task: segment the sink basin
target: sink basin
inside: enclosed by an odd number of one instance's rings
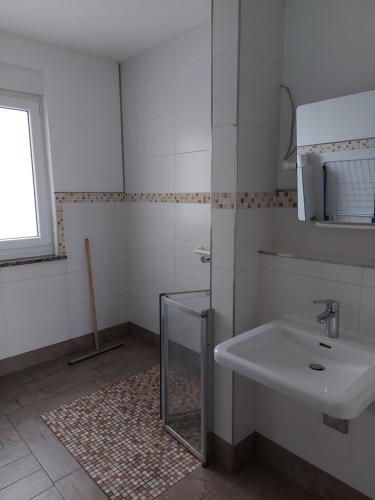
[[[218,345],[215,349],[215,361],[246,377],[298,400],[333,417],[343,419],[355,419],[375,398],[375,342],[359,334],[341,333],[339,338],[331,339],[323,336],[322,329],[292,318],[283,318],[248,331]]]

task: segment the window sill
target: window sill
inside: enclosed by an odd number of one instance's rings
[[[35,263],[49,262],[53,261],[64,260],[68,257],[65,256],[47,255],[45,256],[27,257],[14,259],[0,260],[0,268],[7,267],[23,265]]]

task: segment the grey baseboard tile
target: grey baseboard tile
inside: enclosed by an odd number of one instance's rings
[[[370,500],[367,496],[354,489],[350,486],[313,465],[258,433],[254,432],[236,445],[231,445],[213,433],[212,438],[213,461],[218,462],[227,472],[236,472],[244,466],[255,460],[261,463],[278,475],[292,482],[299,484],[313,498],[317,500]]]
[[[35,350],[7,358],[0,360],[0,377],[30,368],[42,363],[55,360],[63,357],[73,355],[89,349],[93,347],[93,338],[91,333],[86,335],[54,344]],[[128,323],[124,323],[102,330],[99,333],[104,342],[110,342],[123,337],[128,334]]]
[[[255,437],[256,453],[256,457],[261,463],[281,476],[300,485],[314,498],[318,500],[370,500],[369,498],[338,479],[334,477],[263,436],[257,433]]]
[[[223,467],[227,472],[236,472],[256,458],[256,453],[255,455],[256,445],[255,440],[256,436],[254,432],[236,445],[232,445],[213,433],[211,439],[212,459]]]
[[[133,323],[129,322],[127,325],[127,331],[128,335],[141,337],[143,341],[148,342],[152,345],[158,348],[159,348],[160,344],[160,335],[159,335]]]

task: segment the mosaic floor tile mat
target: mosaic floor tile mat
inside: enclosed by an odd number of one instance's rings
[[[159,419],[159,367],[156,366],[141,373],[44,414],[42,418],[60,440],[110,499],[127,499],[148,500],[156,497],[200,466],[200,462],[164,430]],[[191,382],[183,377],[179,377],[179,394],[191,394]]]

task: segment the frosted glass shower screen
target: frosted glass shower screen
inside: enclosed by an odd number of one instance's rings
[[[209,418],[209,368],[210,362],[209,321],[210,317],[209,300],[209,293],[205,291],[162,295],[161,300],[161,322],[162,394],[161,401],[162,417],[166,430],[181,442],[204,463],[207,463],[207,449]]]

